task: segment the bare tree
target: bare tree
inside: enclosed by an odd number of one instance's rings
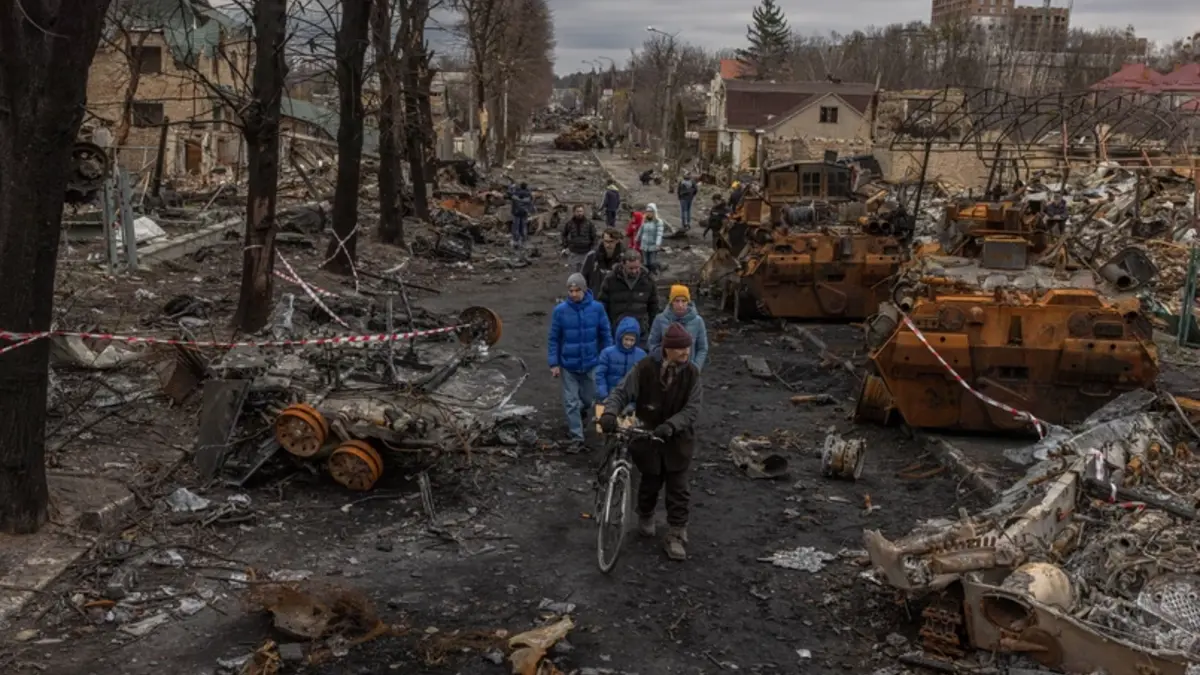
[[[397,138],[398,132],[402,125],[398,119],[399,111],[400,68],[398,51],[403,41],[394,38],[393,21],[393,0],[375,0],[371,17],[371,33],[375,62],[375,69],[378,74],[380,94],[378,119],[380,136],[379,149],[380,161],[378,175],[380,206],[379,236],[384,243],[404,245],[404,236],[401,202],[402,174]]]
[[[61,219],[73,144],[83,118],[88,70],[99,42],[109,1],[42,0],[38,3],[0,0],[0,154],[5,158],[4,179],[0,181],[0,274],[5,292],[0,305],[0,330],[35,333],[49,330],[53,311],[55,270],[61,231]],[[49,340],[40,340],[0,355],[0,466],[0,533],[27,533],[37,531],[47,520],[49,499],[44,460]]]
[[[335,41],[335,63],[339,93],[338,168],[333,208],[333,236],[327,251],[327,269],[342,274],[350,274],[355,264],[358,223],[358,209],[364,125],[363,83],[371,0],[342,0],[340,18]]]
[[[430,64],[433,54],[425,40],[425,31],[433,5],[430,0],[399,0],[400,27],[398,39],[402,48],[400,69],[403,85],[404,130],[405,150],[409,165],[409,177],[412,184],[413,205],[416,216],[423,218],[429,218],[429,207],[426,186],[429,180],[429,167],[433,133],[429,94],[433,73]]]
[[[241,107],[242,132],[247,145],[248,167],[247,213],[241,286],[234,324],[243,331],[255,332],[268,324],[272,307],[273,277],[275,254],[277,185],[279,172],[279,134],[282,99],[288,67],[285,51],[287,40],[287,0],[255,0],[253,10],[255,57],[252,88],[249,101]]]

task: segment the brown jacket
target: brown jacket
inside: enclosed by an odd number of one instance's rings
[[[643,427],[652,430],[665,423],[673,427],[674,434],[665,443],[639,439],[630,445],[633,461],[642,473],[654,475],[665,471],[671,473],[686,471],[689,467],[695,448],[694,425],[698,416],[702,398],[699,370],[690,362],[681,367],[668,388],[662,386],[662,361],[652,357],[641,359],[611,392],[604,404],[605,410],[622,411],[630,401],[635,402],[635,415]]]

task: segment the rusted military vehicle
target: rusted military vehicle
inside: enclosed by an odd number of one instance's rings
[[[1127,290],[1154,276],[1153,264],[1139,251],[1127,251],[1103,267],[1121,272],[1099,278],[1054,245],[1037,208],[1017,203],[993,203],[948,207],[939,243],[920,246],[892,286],[890,297],[868,321],[866,330],[872,370],[863,383],[856,411],[857,418],[884,423],[900,420],[913,427],[985,431],[1029,429],[1029,421],[1012,414],[1015,409],[1056,425],[1077,422],[1123,392],[1150,386],[1158,374],[1158,361],[1149,326],[1135,297],[1107,298],[1100,286],[1106,279]]]
[[[705,278],[722,289],[723,303],[741,317],[760,315],[776,318],[861,320],[875,312],[880,302],[888,297],[890,282],[905,258],[912,219],[902,212],[868,216],[851,189],[851,169],[829,162],[811,161],[780,164],[763,170],[761,188],[748,193],[720,234],[714,255],[702,270]]]

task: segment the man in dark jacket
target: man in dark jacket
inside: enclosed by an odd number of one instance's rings
[[[512,226],[512,243],[514,247],[519,248],[524,246],[527,236],[527,231],[529,219],[533,206],[531,193],[526,183],[522,182],[511,194],[511,212],[513,217]]]
[[[601,207],[605,214],[606,223],[606,227],[611,228],[615,227],[616,219],[620,208],[621,200],[620,192],[615,185],[610,183],[607,187],[604,194]]]
[[[664,339],[662,355],[642,359],[608,396],[600,422],[601,429],[610,434],[617,429],[616,412],[622,411],[630,401],[635,401],[635,415],[641,426],[652,429],[658,442],[642,438],[631,443],[630,450],[634,462],[641,473],[637,502],[641,535],[652,537],[655,533],[654,514],[660,492],[664,486],[668,529],[665,541],[667,555],[671,560],[685,561],[690,497],[688,485],[689,471],[695,448],[695,425],[702,399],[700,372],[689,360],[692,338],[682,326],[672,323]]]
[[[620,232],[614,228],[607,228],[602,235],[600,244],[587,255],[580,271],[588,281],[588,286],[594,293],[598,293],[604,278],[618,265],[622,262],[622,257],[625,250]]]
[[[603,307],[593,299],[591,292],[586,289],[586,282],[580,274],[574,272],[568,279],[568,298],[556,306],[552,314],[547,342],[548,362],[552,377],[560,379],[564,409],[570,438],[573,442],[583,443],[587,419],[593,409],[595,386],[594,371],[599,362],[599,354],[613,343],[611,329]]]
[[[687,173],[677,187],[677,195],[680,203],[681,217],[681,226],[684,231],[689,230],[691,223],[691,212],[694,199],[698,191],[698,187],[692,178],[691,174]]]
[[[727,203],[720,194],[714,194],[711,207],[705,225],[703,234],[707,235],[710,230],[712,233],[712,239],[714,251],[719,247],[723,232],[722,232],[725,221],[729,215],[729,208]]]
[[[584,207],[578,205],[574,208],[572,218],[563,225],[562,238],[562,247],[568,256],[568,266],[571,272],[579,272],[586,256],[597,244],[598,238],[595,226],[585,214]]]
[[[597,294],[597,300],[604,305],[611,325],[615,326],[626,316],[634,317],[639,323],[645,336],[654,319],[658,316],[660,309],[655,281],[651,275],[643,269],[639,252],[632,250],[628,250],[622,255],[623,263],[603,280]]]

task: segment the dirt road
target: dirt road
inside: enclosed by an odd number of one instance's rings
[[[915,463],[933,463],[918,444],[895,430],[853,426],[847,419],[858,382],[769,324],[740,325],[701,303],[714,344],[704,376],[705,407],[692,492],[691,560],[681,564],[666,561],[659,542],[635,541],[610,577],[596,571],[591,489],[599,456],[563,454],[553,447],[512,457],[481,454],[459,471],[439,474],[432,488],[439,521],[431,527],[412,482],[402,477],[377,489],[377,498],[347,507],[356,497],[324,482],[292,484],[250,494],[262,514],[255,524],[227,533],[227,555],[265,569],[297,570],[359,589],[369,596],[387,621],[411,627],[407,636],[376,639],[301,673],[505,673],[486,649],[431,649],[455,645],[453,631],[518,632],[534,626],[546,603],[568,603],[578,626],[554,657],[562,669],[649,675],[743,670],[816,673],[868,672],[893,662],[877,648],[891,632],[916,633],[889,592],[862,581],[857,557],[863,527],[898,536],[923,517],[950,515],[969,498],[947,477],[905,481],[896,474]],[[271,634],[268,619],[244,611],[237,590],[186,568],[171,585],[217,584],[217,600],[194,616],[180,617],[146,637],[113,646],[111,626],[81,631],[77,617],[41,634],[67,642],[21,647],[18,663],[40,663],[45,673],[194,673],[220,672],[217,660],[245,655]],[[515,400],[538,408],[533,420],[543,441],[562,438],[558,387],[545,368],[545,334],[549,312],[565,291],[566,272],[552,237],[534,238],[543,253],[532,266],[503,273],[458,274],[444,282],[444,293],[421,303],[434,310],[482,304],[498,311],[506,325],[500,348],[526,360],[533,374]],[[510,174],[535,185],[552,184],[581,193],[602,183],[601,170],[586,153],[564,153],[533,147]],[[792,468],[785,480],[751,480],[729,460],[729,439],[742,433],[772,437]],[[815,453],[830,428],[869,440],[865,473],[857,483],[823,479]],[[831,557],[816,573],[773,566],[759,558],[800,546]],[[854,357],[859,333],[848,326],[813,326],[814,330],[843,356]],[[788,398],[797,393],[827,393],[838,402],[828,406],[793,406]],[[742,356],[763,357],[778,376],[763,380],[747,371]]]

